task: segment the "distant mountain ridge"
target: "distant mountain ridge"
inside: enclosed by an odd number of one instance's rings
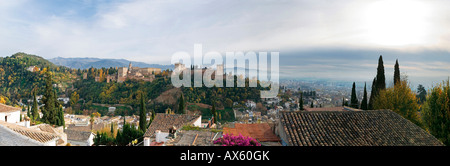
[[[156,68],[160,68],[163,70],[169,69],[173,69],[174,65],[149,64],[141,62],[131,61],[124,59],[112,59],[90,58],[70,58],[56,57],[58,58],[47,59],[51,62],[56,65],[70,67],[68,68],[81,69],[87,69],[91,67],[97,68],[101,68],[103,67],[107,68],[112,67],[128,67],[129,63],[131,62],[134,67],[139,67],[143,68],[147,67]]]

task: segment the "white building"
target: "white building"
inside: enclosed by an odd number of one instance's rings
[[[2,121],[10,123],[19,123],[20,121],[20,115],[21,109],[19,108],[14,107],[3,104],[0,103],[0,121]]]
[[[157,113],[154,120],[149,127],[144,135],[144,146],[162,145],[170,139],[172,139],[168,136],[172,133],[176,137],[176,133],[184,126],[187,125],[191,125],[197,127],[201,127],[201,115],[171,114],[167,114]]]

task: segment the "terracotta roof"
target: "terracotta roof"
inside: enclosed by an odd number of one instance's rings
[[[24,127],[25,126],[21,126],[9,123],[4,122],[0,122],[0,124],[20,134],[25,136],[42,143],[45,143],[55,140],[60,138],[57,135],[43,131],[38,130]]]
[[[75,124],[67,124],[69,125],[65,125],[67,126],[67,130],[72,130],[81,131],[90,132],[91,130],[91,124],[89,124],[86,126],[78,126]],[[106,127],[108,125],[105,123],[97,123],[99,124],[94,124],[92,129],[94,131],[99,131]]]
[[[443,144],[439,140],[408,120],[389,110],[372,110],[368,111],[328,111],[306,112],[281,112],[280,122],[288,138],[282,137],[287,144],[293,146],[442,146]]]
[[[18,133],[0,124],[0,146],[43,146],[44,144],[25,136]]]
[[[168,132],[170,128],[174,126],[178,129],[179,129],[185,125],[192,123],[199,118],[200,118],[200,115],[195,115],[175,114],[171,114],[157,113],[154,120],[153,121],[149,127],[144,135],[144,137],[150,137],[154,134],[156,130],[160,130],[162,132]]]
[[[38,124],[40,125],[32,126],[32,127],[36,128],[42,131],[54,134],[58,136],[59,138],[57,144],[58,145],[65,145],[66,142],[59,136],[62,136],[60,135],[65,133],[62,131],[58,132],[55,128],[48,124]],[[61,132],[62,132],[64,133],[60,133]]]
[[[248,136],[253,138],[261,142],[276,142],[281,141],[279,137],[275,135],[268,123],[247,124],[242,124],[236,123],[234,128],[223,127],[224,134],[231,134],[236,136],[240,134],[243,136]]]
[[[190,130],[184,131],[186,130],[182,130],[182,131],[178,133],[176,138],[171,142],[166,143],[166,145],[183,146],[214,146],[213,141],[218,138],[222,137],[222,133],[220,132],[218,133],[205,130],[204,131]]]
[[[93,133],[89,131],[70,130],[66,130],[65,132],[67,135],[67,139],[69,140],[80,141],[84,141],[88,140],[90,136]]]
[[[0,103],[0,112],[10,112],[21,111],[21,109],[16,107],[11,106]]]
[[[305,107],[305,111],[362,111],[362,110],[344,106],[345,107],[331,107],[315,108]]]

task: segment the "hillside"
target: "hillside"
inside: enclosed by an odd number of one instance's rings
[[[16,104],[22,99],[27,99],[31,98],[33,89],[37,90],[38,94],[43,91],[38,87],[43,87],[44,83],[44,76],[43,71],[48,70],[52,71],[55,75],[54,84],[60,85],[60,88],[57,89],[58,92],[63,90],[69,83],[75,77],[69,72],[69,69],[65,67],[60,67],[55,65],[49,61],[41,57],[34,55],[23,53],[16,53],[15,55],[0,58],[0,95],[5,96],[10,99],[11,103],[9,104]]]
[[[128,66],[130,62],[136,67],[140,67],[145,68],[145,67],[160,68],[163,70],[169,69],[173,69],[175,67],[172,65],[168,65],[150,64],[144,63],[142,62],[130,61],[123,59],[111,59],[89,58],[68,58],[59,57],[55,58],[49,59],[49,61],[55,64],[60,66],[64,66],[75,69],[87,69],[91,67],[98,68],[122,67],[126,67]]]

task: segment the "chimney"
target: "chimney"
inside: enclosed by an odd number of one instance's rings
[[[160,139],[161,135],[161,131],[160,130],[156,130],[155,133],[156,142],[158,143],[162,142],[161,137]]]
[[[26,117],[23,119],[25,120],[24,123],[26,128],[30,128],[30,118]]]

